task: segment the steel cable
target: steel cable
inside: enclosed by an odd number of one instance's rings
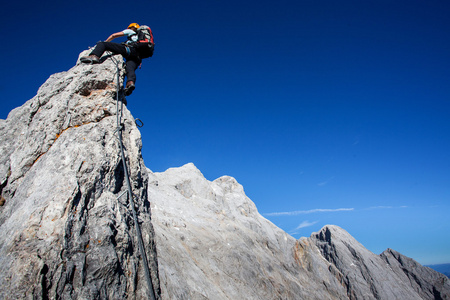
[[[122,137],[122,133],[123,127],[121,123],[123,106],[123,101],[120,101],[120,77],[119,62],[113,57],[110,58],[115,62],[117,70],[117,77],[116,98],[117,120],[117,131],[119,140],[119,144],[123,166],[125,178],[127,186],[129,199],[134,221],[138,244],[143,262],[146,280],[148,285],[149,292],[151,300],[156,300],[149,268],[148,263],[147,257],[139,224],[134,204],[134,195],[132,192],[128,170],[128,169],[125,157],[123,142]]]

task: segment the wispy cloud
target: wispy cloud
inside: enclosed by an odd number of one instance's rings
[[[321,209],[301,210],[295,211],[281,212],[277,212],[265,213],[262,215],[269,216],[292,216],[317,213],[339,212],[359,211],[366,210],[388,209],[399,209],[408,208],[408,206],[374,206],[370,207],[357,209],[353,208],[347,208],[325,209]]]
[[[373,207],[365,208],[365,210],[385,209],[393,209],[402,208],[406,208],[409,206],[371,206]]]
[[[319,222],[319,221],[310,222],[308,221],[304,221],[300,224],[294,229],[289,232],[289,234],[293,236],[299,234],[300,234],[301,229],[312,226]]]
[[[303,221],[300,225],[299,223],[299,227],[298,225],[294,230],[298,230],[303,228],[312,226],[316,224],[317,223],[319,222],[317,221],[311,222],[307,221]]]
[[[333,178],[334,180],[334,176],[324,181],[317,184],[317,186],[324,186],[328,184]]]
[[[394,207],[390,206],[373,206],[366,209],[372,210],[373,209],[391,209]]]
[[[299,211],[281,212],[277,212],[267,213],[263,215],[270,216],[291,216],[305,214],[319,213],[328,212],[335,212],[352,211],[355,209],[353,208],[339,208],[335,209],[319,209],[305,210]]]

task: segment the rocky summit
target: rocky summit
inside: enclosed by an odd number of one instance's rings
[[[100,65],[87,65],[79,63],[68,71],[53,75],[42,85],[36,96],[20,107],[11,111],[6,120],[0,120],[0,177],[1,195],[4,202],[0,209],[0,299],[146,299],[149,293],[145,278],[142,260],[138,250],[134,222],[130,208],[132,204],[125,193],[127,189],[118,141],[117,108],[123,107],[122,136],[129,169],[131,185],[136,196],[134,200],[146,248],[155,290],[159,293],[156,253],[154,242],[154,233],[150,219],[150,206],[146,193],[148,177],[141,155],[141,138],[131,114],[122,104],[123,97],[116,101],[117,71],[121,79],[124,71],[121,56],[115,56],[107,59]]]
[[[330,225],[307,238],[295,239],[259,214],[255,205],[245,194],[244,189],[234,178],[227,176],[209,182],[192,163],[160,173],[150,171],[144,165],[141,153],[141,137],[132,115],[124,105],[125,97],[117,91],[117,74],[121,86],[124,70],[120,56],[105,56],[99,65],[76,64],[71,70],[53,75],[42,85],[36,96],[11,112],[6,120],[0,120],[0,265],[0,299],[262,299],[406,299],[450,299],[450,284],[448,278],[391,249],[377,255],[367,250],[342,228]],[[123,141],[124,157],[121,153],[119,134]],[[130,188],[134,197],[128,197]]]

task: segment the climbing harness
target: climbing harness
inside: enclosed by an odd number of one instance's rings
[[[127,57],[129,57],[131,55],[131,51],[129,46],[125,45],[126,53],[127,53]]]
[[[124,195],[127,191],[128,196],[130,200],[130,205],[132,212],[137,236],[138,244],[143,262],[146,280],[148,285],[150,296],[152,300],[156,300],[149,268],[148,263],[147,257],[144,246],[142,235],[139,224],[134,204],[134,195],[131,187],[127,164],[126,162],[122,137],[122,133],[123,127],[121,122],[122,117],[122,113],[123,103],[120,99],[119,95],[120,89],[120,76],[119,63],[114,57],[110,58],[115,62],[117,69],[116,107],[117,111],[117,130],[121,155],[127,188],[127,190],[118,197],[118,199]],[[143,127],[142,120],[136,119],[141,122]]]

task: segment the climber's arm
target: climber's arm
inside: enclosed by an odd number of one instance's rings
[[[106,41],[107,42],[109,42],[114,39],[125,35],[123,32],[116,32],[118,33],[114,33],[110,35]]]

